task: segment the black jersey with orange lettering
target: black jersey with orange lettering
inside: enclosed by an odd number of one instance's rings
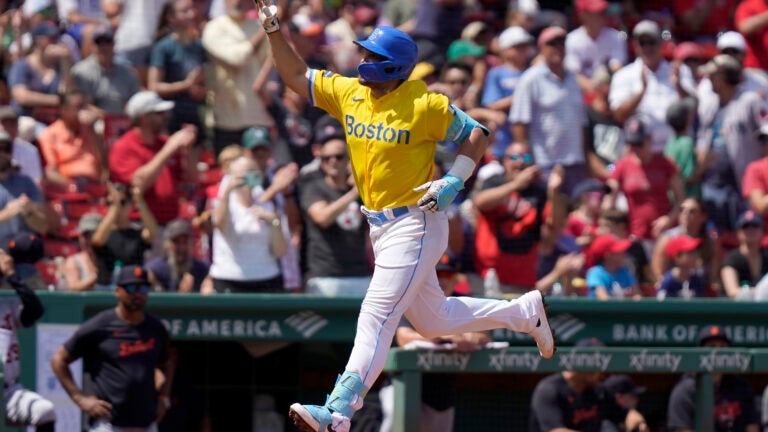
[[[115,426],[126,427],[148,427],[155,419],[157,412],[158,394],[155,388],[154,377],[154,369],[167,361],[169,336],[162,322],[150,314],[145,314],[145,318],[139,325],[133,325],[119,319],[114,308],[101,312],[82,324],[73,336],[63,346],[73,359],[83,358],[85,371],[90,374],[94,387],[94,396],[112,404],[112,417],[110,423]]]

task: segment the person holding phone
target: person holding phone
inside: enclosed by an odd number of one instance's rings
[[[282,232],[280,215],[273,201],[260,202],[259,197],[264,193],[263,184],[263,174],[253,160],[246,157],[240,157],[231,163],[229,173],[221,181],[217,203],[213,211],[213,262],[209,273],[213,280],[214,290],[219,293],[230,293],[282,292],[284,287],[279,259],[287,253],[288,245]]]

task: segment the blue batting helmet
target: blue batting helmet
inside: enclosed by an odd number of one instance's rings
[[[374,82],[384,82],[397,79],[408,79],[416,61],[418,49],[415,43],[409,35],[395,28],[382,26],[374,29],[366,40],[355,41],[356,44],[387,59],[379,62],[364,62],[358,65],[357,70],[361,77],[367,81]]]

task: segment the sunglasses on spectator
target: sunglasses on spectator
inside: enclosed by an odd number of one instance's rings
[[[135,294],[137,293],[146,294],[150,291],[150,287],[149,285],[129,284],[127,285],[123,285],[122,288],[129,294]]]
[[[528,164],[532,163],[533,162],[533,158],[532,154],[528,153],[520,154],[522,153],[513,153],[515,154],[510,154],[506,156],[509,160],[516,161],[520,161],[521,159],[523,163]]]
[[[328,162],[332,159],[338,160],[339,161],[343,161],[347,160],[348,156],[345,154],[333,154],[329,155],[321,156],[321,160],[324,162]]]
[[[658,45],[659,41],[655,39],[640,39],[639,38],[638,43],[641,47],[649,47]]]

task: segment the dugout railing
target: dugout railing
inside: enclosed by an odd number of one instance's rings
[[[423,373],[529,373],[556,372],[566,370],[614,373],[651,373],[668,374],[693,373],[696,377],[696,432],[711,432],[715,431],[712,410],[714,403],[713,372],[744,374],[768,372],[768,348],[753,349],[743,348],[616,348],[560,348],[552,359],[542,359],[535,348],[515,347],[502,349],[491,349],[464,353],[451,350],[394,349],[390,352],[385,368],[390,374],[395,395],[393,432],[404,432],[418,430],[421,402],[421,378]]]

